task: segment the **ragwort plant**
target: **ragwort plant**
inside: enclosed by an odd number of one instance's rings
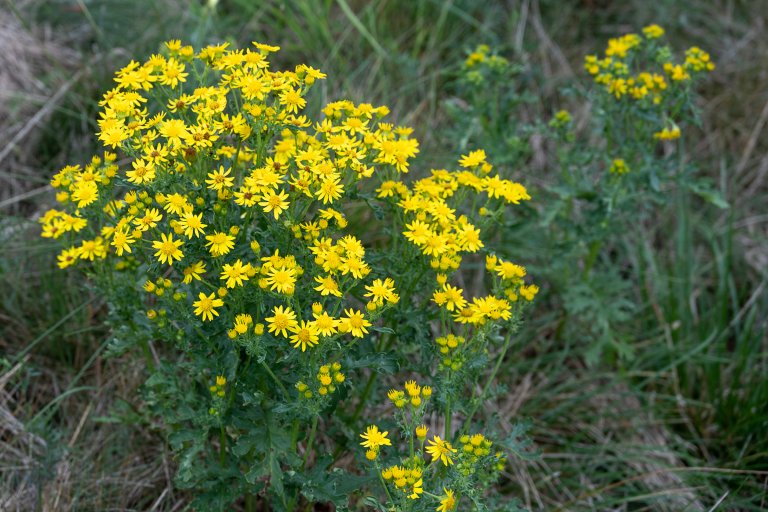
[[[507,457],[493,425],[476,419],[511,343],[522,312],[539,288],[525,282],[526,269],[496,256],[483,242],[483,230],[499,223],[508,205],[530,199],[524,186],[499,177],[481,149],[463,155],[458,170],[433,170],[427,177],[407,183],[404,179],[419,148],[409,128],[383,122],[388,108],[342,101],[327,104],[317,120],[303,113],[309,89],[326,75],[304,64],[291,71],[270,70],[269,57],[278,47],[255,43],[253,48],[238,51],[223,44],[196,51],[173,40],[144,63],[131,62],[115,74],[115,87],[102,98],[98,136],[107,149],[84,166],[68,165],[51,179],[61,206],[42,217],[42,236],[62,240],[59,268],[78,267],[109,304],[110,353],[143,352],[149,373],[144,389],[145,415],[159,419],[178,461],[177,486],[194,490],[196,509],[226,508],[239,499],[249,511],[265,499],[277,510],[296,510],[317,502],[332,502],[342,510],[352,495],[381,510],[455,510],[462,500],[481,510],[484,492],[495,482]],[[487,264],[486,294],[470,297],[460,286],[463,259]],[[399,365],[406,380],[404,387],[382,392]]]
[[[636,288],[616,260],[622,238],[629,234],[637,235],[650,212],[675,200],[681,208],[689,191],[722,208],[726,205],[710,184],[695,175],[695,168],[685,151],[681,126],[696,122],[695,85],[702,76],[716,68],[709,55],[698,47],[687,48],[683,60],[677,60],[671,47],[663,41],[664,31],[659,25],[649,25],[639,34],[631,33],[609,40],[603,56],[586,55],[584,67],[592,80],[585,90],[565,89],[566,95],[576,95],[591,105],[587,129],[576,131],[571,113],[561,109],[548,121],[520,125],[515,118],[530,98],[519,86],[521,70],[484,44],[472,51],[465,61],[458,82],[460,94],[468,100],[468,107],[462,114],[460,127],[471,127],[461,138],[470,144],[481,139],[494,159],[500,153],[512,158],[505,163],[513,167],[524,167],[530,152],[522,141],[537,132],[553,142],[554,179],[545,184],[536,205],[539,211],[530,211],[526,218],[509,218],[507,228],[516,255],[535,255],[545,250],[547,261],[536,269],[566,313],[557,330],[559,337],[579,341],[588,348],[587,360],[595,364],[601,357],[631,357],[633,350],[630,340],[634,336],[621,330],[637,307],[631,296]]]

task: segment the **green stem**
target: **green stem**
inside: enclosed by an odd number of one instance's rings
[[[486,383],[480,396],[467,417],[461,431],[462,435],[466,433],[472,420],[478,409],[486,399],[488,391],[500,367],[511,344],[512,338],[512,331],[509,331],[505,338],[504,344],[496,363]]]
[[[220,451],[219,455],[220,461],[220,465],[223,469],[225,467],[226,451],[226,434],[223,425],[220,428]]]
[[[451,440],[451,423],[452,421],[451,398],[449,395],[446,399],[445,412],[445,429],[444,436],[446,441]]]
[[[261,362],[261,366],[264,368],[267,373],[274,381],[280,389],[287,399],[289,397],[289,393],[282,383],[272,371],[269,367],[265,362]]]
[[[291,448],[293,453],[296,454],[297,452],[298,436],[299,427],[299,423],[298,419],[294,419],[292,426],[291,443]]]
[[[357,406],[355,410],[351,419],[350,424],[354,424],[359,417],[363,409],[372,389],[376,374],[375,372],[371,372],[371,373],[362,394],[360,401]]]
[[[593,241],[590,245],[589,252],[585,263],[583,277],[586,279],[589,275],[597,259],[600,249],[602,245],[602,242],[598,240],[599,241]]]
[[[248,492],[245,496],[245,511],[248,512],[255,512],[255,506],[254,495]]]
[[[313,418],[311,429],[304,456],[302,464],[302,468],[303,470],[306,466],[312,447],[315,438],[318,421],[318,417],[316,414]]]
[[[145,360],[148,368],[150,372],[154,372],[155,368],[154,360],[149,345],[149,341],[145,338],[141,339],[141,343],[140,343]]]
[[[394,505],[394,501],[383,478],[380,470],[377,465],[376,470],[377,474],[382,485],[384,489],[388,499],[388,502],[393,505]]]

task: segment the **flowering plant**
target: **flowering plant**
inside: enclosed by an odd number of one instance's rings
[[[527,105],[536,100],[521,85],[533,79],[486,44],[478,46],[465,58],[457,81],[458,95],[465,100],[455,113],[455,142],[473,144],[481,141],[491,158],[510,167],[527,169],[540,163],[545,177],[536,193],[536,203],[505,222],[506,243],[500,243],[500,254],[524,259],[547,287],[546,300],[552,300],[543,310],[560,310],[562,317],[554,337],[567,344],[576,341],[586,348],[586,361],[593,365],[603,358],[632,358],[637,331],[628,326],[637,305],[635,291],[647,283],[629,281],[626,261],[636,265],[639,248],[632,248],[635,241],[649,239],[639,232],[652,212],[675,201],[681,208],[689,191],[720,207],[728,206],[709,182],[701,177],[686,150],[684,129],[697,122],[696,85],[716,67],[708,53],[697,47],[686,48],[681,57],[665,40],[663,27],[650,25],[637,32],[609,39],[602,56],[595,54],[584,57],[587,82],[558,92],[565,98],[577,99],[578,118],[567,110],[558,110],[548,120],[525,123]]]
[[[131,62],[115,74],[116,86],[102,98],[98,137],[108,149],[85,165],[65,166],[52,180],[62,207],[48,211],[41,220],[43,236],[63,241],[58,267],[80,266],[109,304],[113,355],[137,348],[145,353],[149,373],[144,392],[147,413],[160,418],[178,460],[177,485],[194,490],[198,508],[225,507],[242,497],[248,510],[261,498],[279,509],[294,510],[306,503],[330,501],[344,508],[352,491],[362,492],[372,479],[359,469],[366,468],[382,485],[390,507],[406,510],[454,510],[463,496],[477,504],[506,459],[494,441],[471,426],[508,349],[525,305],[537,294],[538,286],[525,283],[526,269],[496,256],[489,243],[508,205],[531,199],[523,186],[499,176],[480,148],[461,157],[458,170],[439,169],[411,182],[404,180],[420,147],[408,128],[384,122],[388,108],[342,101],[329,103],[315,121],[303,113],[312,84],[327,77],[310,66],[300,65],[291,71],[272,71],[269,58],[279,48],[257,43],[243,51],[216,44],[198,51],[173,40],[144,63]],[[472,298],[464,288],[463,262],[484,263],[488,272]],[[389,380],[377,377],[397,372],[424,377],[383,394]],[[157,340],[167,345],[157,358],[151,355]],[[495,358],[493,370],[482,387],[485,367]],[[399,428],[399,439],[378,426]],[[379,422],[362,421],[375,413]],[[367,502],[381,508],[377,497]]]

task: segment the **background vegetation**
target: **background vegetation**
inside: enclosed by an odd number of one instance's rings
[[[95,114],[100,93],[109,87],[113,69],[157,51],[161,41],[177,37],[196,46],[228,39],[243,46],[253,40],[281,45],[277,64],[309,63],[330,76],[320,85],[322,102],[343,98],[389,105],[397,123],[414,126],[423,148],[415,166],[427,169],[454,161],[475,134],[456,80],[466,54],[478,44],[487,43],[520,67],[510,87],[526,94],[510,121],[522,125],[566,107],[574,112],[576,128],[585,126],[591,110],[578,96],[588,80],[581,67],[584,54],[600,52],[608,38],[656,22],[664,26],[675,48],[697,45],[710,52],[718,66],[701,87],[700,126],[683,131],[692,161],[729,203],[721,209],[697,196],[679,195],[674,188],[630,234],[610,241],[607,260],[632,288],[595,296],[606,305],[619,296],[634,305],[617,326],[634,353],[630,357],[607,356],[587,365],[589,345],[562,334],[575,315],[565,309],[557,288],[537,277],[544,290],[503,369],[506,388],[491,409],[509,429],[521,418],[531,418],[530,434],[541,455],[512,461],[499,489],[534,510],[764,510],[768,505],[768,271],[768,135],[768,13],[760,0],[625,1],[385,1],[320,0],[199,2],[179,0],[6,0],[0,17],[0,279],[4,292],[0,301],[0,510],[180,510],[190,498],[172,487],[174,465],[157,427],[136,413],[144,363],[133,357],[105,358],[104,309],[76,276],[55,268],[56,245],[40,239],[36,218],[53,200],[48,178],[63,165],[83,161],[95,148]],[[535,200],[559,179],[552,150],[539,136],[523,133],[513,143],[519,152],[513,178],[527,186]],[[543,275],[557,254],[519,250],[511,236],[508,250],[535,275]],[[510,147],[488,150],[491,161],[500,165]],[[500,131],[511,134],[514,126],[503,124]],[[568,85],[575,94],[560,93]]]

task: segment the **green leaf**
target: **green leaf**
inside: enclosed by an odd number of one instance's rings
[[[730,206],[723,196],[720,191],[712,189],[708,184],[701,182],[694,182],[687,185],[689,189],[707,202],[721,209],[728,209]]]

